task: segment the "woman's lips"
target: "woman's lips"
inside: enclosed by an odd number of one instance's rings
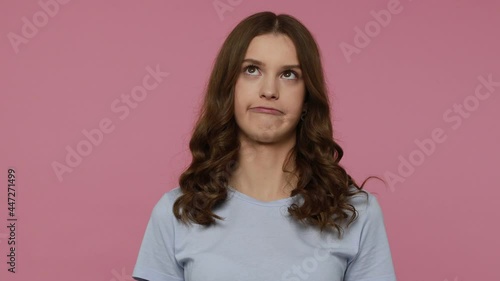
[[[252,107],[254,108],[250,108],[250,111],[258,113],[263,113],[275,115],[283,115],[283,113],[282,112],[278,110],[273,108],[261,107]]]

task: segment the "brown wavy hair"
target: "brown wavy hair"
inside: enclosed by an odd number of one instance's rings
[[[289,152],[282,170],[297,177],[298,183],[290,196],[301,194],[304,200],[300,207],[295,202],[288,207],[289,214],[298,221],[318,228],[322,231],[326,228],[337,229],[340,238],[342,234],[342,223],[348,219],[348,227],[358,216],[354,206],[349,203],[349,198],[359,193],[368,193],[362,189],[369,176],[359,187],[339,163],[343,155],[343,150],[334,140],[330,112],[330,106],[318,47],[311,33],[295,18],[286,14],[278,14],[267,11],[250,15],[239,23],[230,33],[223,44],[217,56],[207,85],[203,103],[188,146],[192,154],[192,162],[180,176],[179,183],[182,194],[173,204],[174,216],[185,224],[193,222],[202,225],[209,226],[216,223],[216,219],[225,220],[212,211],[228,198],[228,181],[238,162],[238,153],[240,145],[237,137],[239,129],[234,117],[234,89],[247,48],[254,37],[270,33],[286,35],[293,41],[302,70],[306,91],[307,113],[304,119],[299,122],[296,129],[296,144]],[[295,161],[294,171],[284,169],[291,158]],[[350,189],[350,184],[356,188]]]

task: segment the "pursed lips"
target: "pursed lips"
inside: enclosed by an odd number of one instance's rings
[[[258,113],[263,113],[275,115],[284,115],[282,114],[284,113],[277,109],[268,107],[254,107],[249,109],[251,110],[250,111]]]

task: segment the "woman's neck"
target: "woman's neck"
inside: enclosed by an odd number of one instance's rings
[[[296,187],[297,179],[290,174],[282,171],[282,167],[287,157],[289,152],[295,144],[294,140],[281,144],[258,144],[242,140],[240,145],[239,160],[235,170],[232,173],[228,184],[235,189],[247,195],[262,201],[270,201],[290,197],[291,190]],[[288,164],[287,170],[292,170],[296,164],[293,155]]]

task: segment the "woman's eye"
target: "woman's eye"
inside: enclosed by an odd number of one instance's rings
[[[254,75],[253,72],[254,74],[257,69],[257,67],[252,65],[250,65],[246,67],[245,70],[246,71],[248,72],[245,72],[251,75]],[[250,70],[252,71],[247,71]]]
[[[293,79],[291,80],[296,79],[299,77],[297,77],[298,75],[293,71],[286,71],[284,75],[287,79]],[[286,74],[290,74],[294,76],[291,78],[289,78],[290,76]]]

